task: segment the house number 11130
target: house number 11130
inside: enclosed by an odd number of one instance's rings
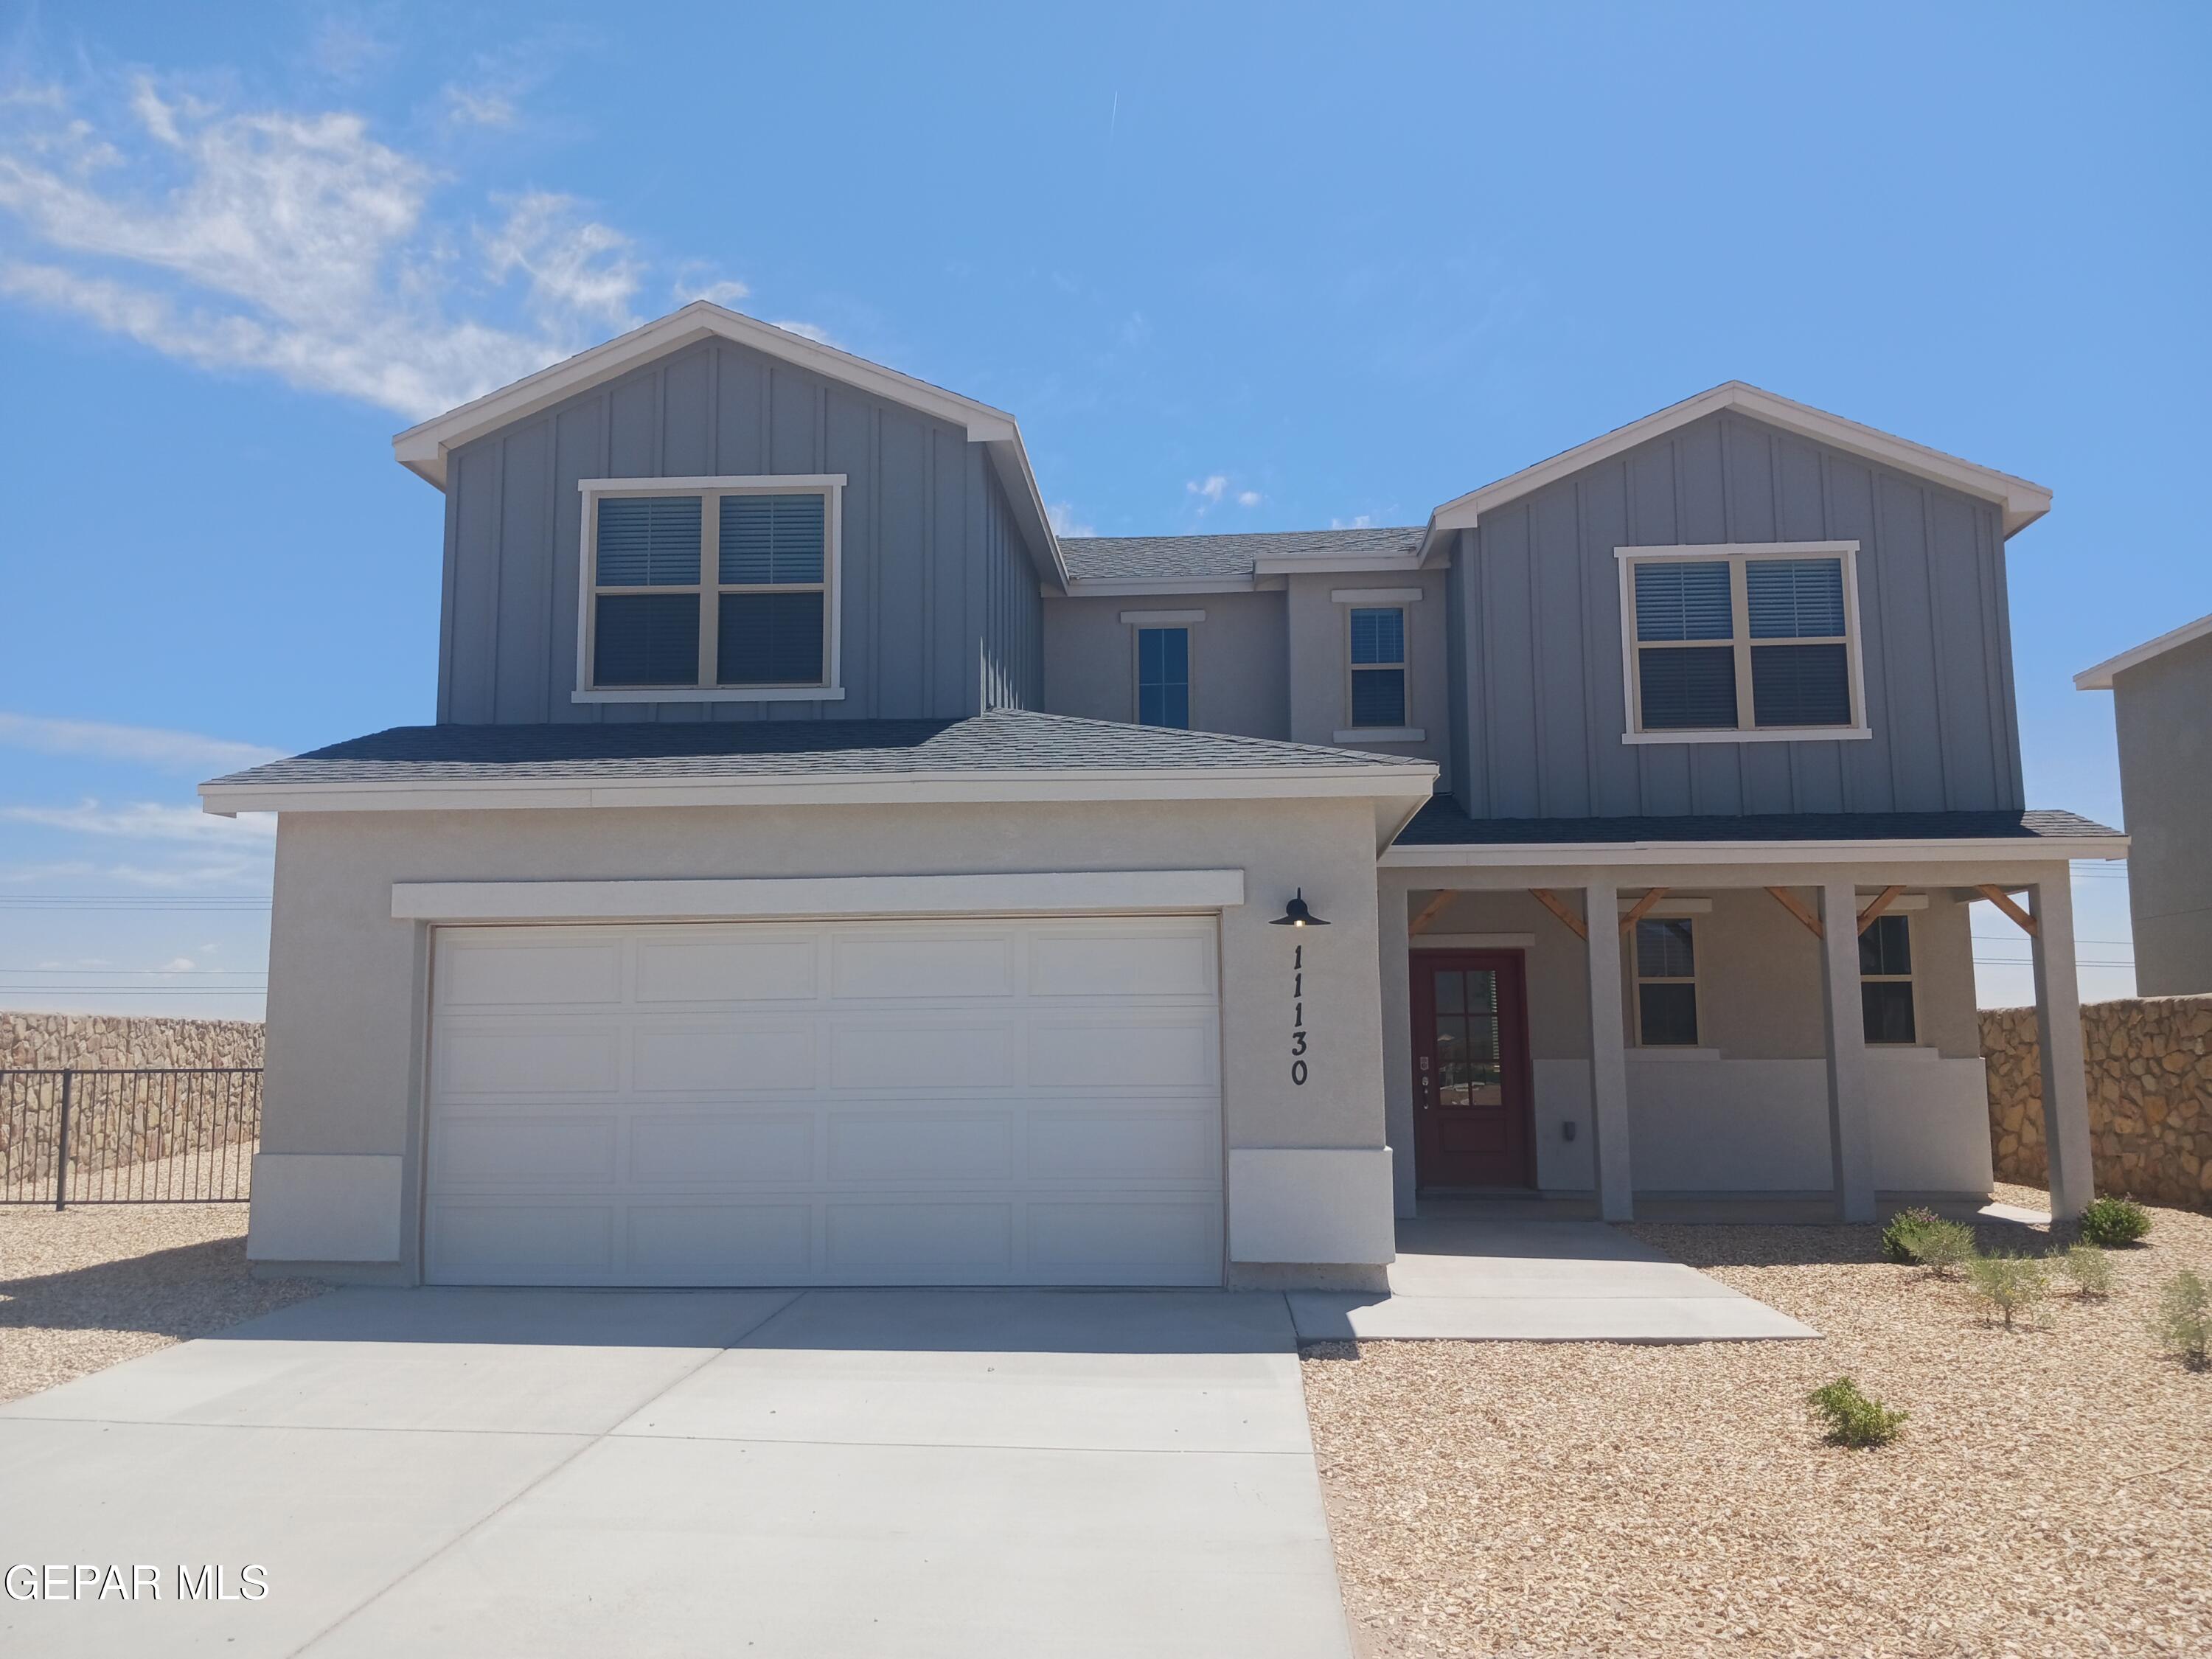
[[[1293,966],[1293,1009],[1291,1078],[1295,1086],[1304,1086],[1308,1081],[1307,1048],[1309,1038],[1304,1027],[1303,1000],[1303,944],[1294,946]]]

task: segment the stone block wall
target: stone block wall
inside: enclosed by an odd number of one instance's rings
[[[63,1093],[58,1076],[6,1076],[58,1068],[123,1072],[173,1067],[259,1067],[263,1063],[263,1025],[257,1022],[0,1012],[0,1199],[39,1200],[52,1192]],[[88,1195],[100,1188],[85,1184],[107,1171],[136,1170],[132,1181],[105,1184],[117,1194],[142,1190],[179,1197],[239,1187],[243,1164],[258,1138],[260,1093],[258,1077],[80,1076],[72,1095],[70,1190]]]
[[[2100,1192],[2212,1210],[2212,996],[2119,1000],[2084,1005],[2081,1012],[2095,1182]],[[1982,1044],[1986,1066],[1996,1179],[2039,1186],[2047,1183],[2039,1040],[2033,1008],[1981,1010]]]

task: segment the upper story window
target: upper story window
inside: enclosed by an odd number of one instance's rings
[[[1136,631],[1137,719],[1139,724],[1188,730],[1190,726],[1189,669],[1189,629],[1179,627],[1139,627]]]
[[[1891,914],[1876,917],[1859,936],[1864,1042],[1872,1044],[1911,1045],[1917,1042],[1911,963],[1910,918],[1905,914]]]
[[[837,698],[837,564],[841,477],[586,481],[583,485],[579,701],[756,701]]]
[[[1855,567],[1856,542],[1617,549],[1621,568],[1626,686],[1632,743],[1862,738],[1869,736],[1863,713]]]
[[[1407,613],[1404,606],[1353,606],[1348,610],[1349,715],[1354,730],[1401,728],[1407,725]]]

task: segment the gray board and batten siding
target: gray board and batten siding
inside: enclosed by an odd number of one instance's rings
[[[959,718],[996,707],[1038,708],[1042,699],[1042,602],[1038,574],[986,452],[958,428],[727,342],[712,340],[673,354],[457,448],[448,473],[438,720],[465,723],[676,720]],[[574,702],[582,478],[842,474],[846,475],[842,538],[841,701],[763,702]]]
[[[2000,507],[1727,411],[1697,421],[1488,513],[1462,537],[1449,576],[1455,793],[1471,817],[2018,810],[2023,805]],[[1626,744],[1618,547],[1856,540],[1868,739]]]

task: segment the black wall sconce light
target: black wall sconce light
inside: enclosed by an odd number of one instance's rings
[[[1330,924],[1314,915],[1304,899],[1302,886],[1287,905],[1284,915],[1273,920],[1269,925],[1294,927],[1324,927]]]

